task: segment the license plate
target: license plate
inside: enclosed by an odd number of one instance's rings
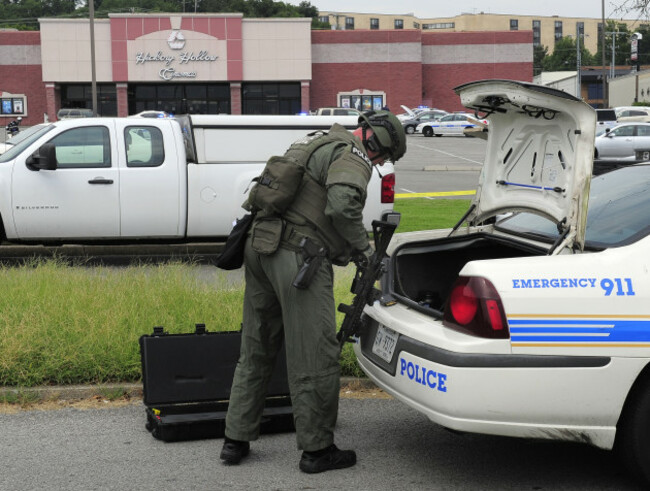
[[[390,363],[392,359],[399,335],[398,333],[382,325],[379,325],[375,338],[372,350],[372,352],[387,362]]]

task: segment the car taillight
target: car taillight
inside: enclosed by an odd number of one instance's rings
[[[381,203],[394,203],[394,198],[395,194],[394,190],[395,186],[395,174],[393,173],[382,176],[381,189]]]
[[[509,331],[502,303],[497,291],[490,281],[484,278],[476,277],[459,277],[454,284],[445,307],[443,322],[445,326],[477,337],[504,339],[509,338]]]

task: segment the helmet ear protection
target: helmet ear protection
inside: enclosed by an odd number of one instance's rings
[[[365,145],[367,149],[375,153],[381,153],[383,148],[377,137],[375,132],[368,138],[366,135],[366,131],[369,129],[373,130],[365,118],[361,120],[361,125],[363,138],[362,138]],[[369,119],[376,114],[375,111],[365,111],[364,115]]]
[[[396,160],[402,156],[401,154],[396,157],[394,154],[399,141],[399,138],[393,125],[387,118],[387,114],[385,111],[377,112],[373,110],[362,112],[362,116],[358,119],[362,129],[363,142],[367,149],[375,153],[386,155],[392,160]],[[366,137],[366,131],[369,127],[372,131],[372,136]],[[381,136],[377,135],[380,131],[384,131]]]

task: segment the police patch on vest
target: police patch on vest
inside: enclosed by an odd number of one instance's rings
[[[353,153],[360,157],[370,166],[372,166],[372,162],[367,155],[355,147],[353,145],[352,149],[352,153]]]
[[[318,138],[324,135],[320,133],[318,134],[311,134],[297,140],[293,142],[293,145],[307,145],[317,138]]]

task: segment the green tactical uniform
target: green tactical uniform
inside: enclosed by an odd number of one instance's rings
[[[328,135],[309,138],[295,143],[285,155],[306,160],[307,185],[302,186],[294,201],[282,215],[281,241],[274,253],[260,253],[253,248],[252,237],[248,237],[245,252],[245,277],[246,281],[240,358],[234,376],[226,422],[226,436],[232,440],[251,441],[258,437],[266,390],[278,351],[285,340],[288,377],[299,449],[310,452],[325,448],[333,443],[333,433],[337,417],[340,378],[339,351],[336,332],[332,260],[337,264],[347,264],[352,252],[365,250],[370,246],[362,221],[362,212],[366,197],[366,188],[372,172],[372,165],[360,140],[340,126],[334,125]],[[293,288],[292,283],[303,262],[298,245],[305,235],[328,249],[329,257],[323,260],[308,289]],[[259,211],[250,236],[255,235],[255,225],[264,221],[266,213]],[[300,153],[300,144],[308,151]],[[318,188],[307,189],[316,182]],[[313,142],[325,142],[321,147]]]

